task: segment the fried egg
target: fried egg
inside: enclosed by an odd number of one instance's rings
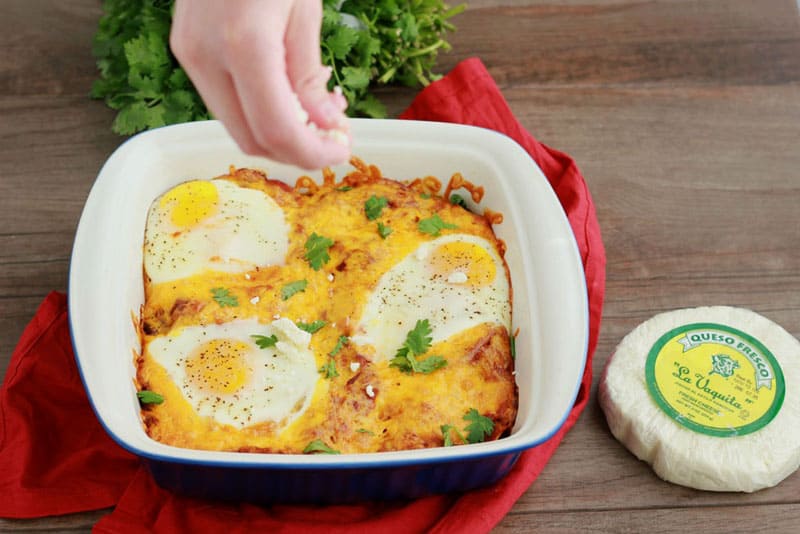
[[[145,234],[145,271],[153,283],[162,283],[198,274],[206,270],[230,272],[244,272],[260,266],[283,264],[288,246],[288,227],[282,210],[275,201],[262,191],[246,188],[226,180],[195,180],[180,184],[156,199],[149,211]]]
[[[427,319],[431,327],[432,344],[443,341],[455,334],[477,325],[486,323],[503,325],[510,329],[510,298],[509,283],[504,264],[490,242],[478,236],[463,234],[450,234],[422,244],[383,275],[374,290],[368,298],[351,340],[358,345],[372,345],[378,361],[392,358],[405,341],[408,332],[413,329],[417,320]]]
[[[309,347],[311,335],[301,330],[290,320],[282,318],[267,324],[260,323],[255,319],[243,319],[221,324],[198,325],[182,328],[176,333],[155,338],[149,343],[147,350],[152,358],[165,369],[169,376],[198,415],[212,418],[218,423],[240,428],[267,421],[284,425],[295,419],[308,407],[319,376],[313,354]],[[261,349],[254,335],[272,339]]]

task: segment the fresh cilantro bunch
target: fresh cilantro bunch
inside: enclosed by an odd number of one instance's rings
[[[378,84],[426,85],[439,76],[432,72],[439,50],[450,50],[444,34],[455,29],[448,20],[465,9],[465,4],[450,9],[442,0],[324,0],[321,36],[322,62],[334,68],[329,88],[339,85],[350,105],[348,112],[352,115],[383,117],[387,111],[370,90]],[[99,72],[90,93],[93,98],[103,99],[109,107],[118,111],[112,127],[115,132],[125,135],[168,124],[211,118],[208,110],[186,74],[170,51],[168,46],[174,0],[103,0],[104,13],[99,22],[93,46]]]
[[[449,51],[450,45],[445,39],[446,33],[456,29],[449,20],[467,7],[463,4],[450,8],[441,0],[325,0],[321,34],[322,62],[334,68],[330,83],[331,90],[335,84],[340,86],[350,105],[348,114],[383,118],[386,114],[385,106],[369,91],[374,85],[395,83],[411,87],[425,86],[442,76],[433,73],[438,51]]]
[[[104,0],[104,11],[94,38],[93,50],[101,76],[93,83],[90,95],[94,98],[103,99],[108,106],[118,111],[112,126],[114,132],[125,135],[169,124],[210,118],[209,113],[188,77],[170,51],[168,45],[172,14],[173,0]]]

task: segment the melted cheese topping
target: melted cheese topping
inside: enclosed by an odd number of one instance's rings
[[[509,344],[511,289],[501,247],[487,220],[435,196],[423,195],[394,180],[379,178],[334,184],[331,180],[309,192],[291,189],[255,171],[242,169],[220,178],[239,187],[262,192],[280,209],[287,233],[287,247],[281,261],[234,273],[209,269],[164,282],[146,281],[142,321],[143,353],[137,362],[139,387],[160,393],[165,402],[143,407],[143,421],[150,437],[172,445],[202,449],[299,453],[315,439],[340,452],[366,452],[443,446],[442,424],[461,430],[468,424],[462,417],[472,408],[493,421],[495,430],[486,439],[496,439],[511,430],[516,416],[517,393]],[[264,409],[245,423],[198,408],[196,399],[187,398],[187,384],[199,391],[211,392],[210,397],[236,396],[250,384],[253,365],[246,357],[269,349],[253,348],[254,335],[270,336],[270,325],[278,319],[297,324],[322,321],[325,325],[309,336],[308,347],[316,374],[306,396],[299,394],[279,410]],[[416,320],[431,319],[435,332],[429,349],[418,360],[437,355],[447,360],[446,366],[430,373],[404,373],[390,362]],[[196,343],[173,369],[156,355],[153,344],[187,330],[241,322],[251,325],[238,333]],[[213,193],[203,185],[196,192],[179,188],[158,201],[181,205],[186,197],[196,198],[198,206],[172,207],[173,224],[191,224],[213,215]],[[366,325],[386,310],[407,310],[407,321],[392,331],[393,346],[384,346]],[[404,308],[401,299],[393,305],[380,289],[387,278],[403,279],[399,292],[424,297],[416,307]],[[313,233],[331,240],[327,261],[317,270],[306,257],[308,239]],[[434,215],[453,226],[434,236],[420,231],[419,222]],[[373,195],[389,201],[375,220],[365,216],[365,204]],[[214,299],[212,290],[224,288],[237,305],[224,305]],[[444,304],[429,300],[442,288],[449,288],[453,301]],[[229,354],[225,371],[208,364],[219,353]],[[306,286],[285,298],[285,287],[302,280]],[[426,280],[440,284],[435,292],[418,283],[422,272]],[[416,261],[422,268],[403,271],[404,261]],[[393,231],[383,239],[378,232],[378,222]],[[473,302],[472,320],[464,312],[463,302]]]

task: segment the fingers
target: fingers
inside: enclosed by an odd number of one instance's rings
[[[249,127],[258,146],[271,151],[273,156],[281,161],[291,162],[305,168],[316,168],[343,162],[349,157],[349,147],[331,138],[321,136],[306,125],[306,118],[297,104],[297,96],[286,74],[287,70],[282,43],[275,33],[259,31],[241,36],[250,45],[246,53],[240,53],[228,58],[234,85]]]
[[[305,121],[308,117],[322,129],[347,128],[343,112],[346,102],[341,94],[328,93],[326,85],[330,72],[320,64],[319,32],[321,17],[321,3],[317,0],[299,0],[295,3],[247,1],[225,6],[216,0],[187,2],[176,0],[170,43],[174,52],[214,116],[221,120],[243,151],[311,169],[344,162],[349,158],[349,132],[338,136],[323,135],[307,126]],[[301,119],[298,98],[309,114]]]
[[[322,6],[319,1],[309,0],[301,0],[294,3],[290,12],[284,42],[286,50],[287,73],[291,83],[303,107],[309,114],[311,121],[324,129],[346,129],[347,121],[343,112],[347,103],[342,95],[328,92],[327,83],[331,72],[330,68],[322,67],[320,53],[320,37]]]
[[[209,49],[208,42],[196,34],[207,29],[213,18],[212,13],[206,10],[192,10],[189,2],[176,0],[170,36],[170,47],[213,115],[223,123],[230,134],[245,153],[259,153],[261,150],[253,137],[236,93],[232,78],[222,65],[220,57]]]

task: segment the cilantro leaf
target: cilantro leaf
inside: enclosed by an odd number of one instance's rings
[[[335,360],[333,357],[329,357],[326,363],[319,368],[319,372],[325,376],[325,378],[330,379],[339,376],[336,366]]]
[[[399,350],[398,353],[390,362],[390,367],[396,367],[401,371],[405,373],[418,373],[427,374],[444,367],[449,363],[442,356],[436,355],[422,359],[418,359],[410,352],[406,351],[401,354]]]
[[[435,214],[428,218],[420,220],[418,223],[418,228],[421,232],[435,236],[439,236],[442,229],[457,229],[456,225],[443,221],[438,214]]]
[[[334,241],[328,238],[312,233],[305,243],[305,248],[306,252],[304,256],[314,270],[319,270],[323,265],[329,261],[330,257],[327,250],[334,244]]]
[[[357,102],[354,105],[352,109],[356,112],[365,116],[375,118],[381,118],[387,116],[387,110],[383,103],[378,100],[375,96],[370,93],[368,93]]]
[[[355,430],[357,431],[355,432],[360,433],[368,434],[373,436],[375,435],[374,432],[364,428],[359,428]]]
[[[446,447],[453,446],[454,444],[451,433],[454,433],[463,444],[466,440],[461,432],[456,428],[453,425],[447,424],[440,426],[443,437],[443,445]]]
[[[452,439],[450,435],[451,429],[452,431],[454,427],[451,425],[447,424],[445,425],[441,425],[440,428],[443,435],[443,444],[445,447],[449,447],[453,445]]]
[[[212,297],[218,304],[221,307],[235,307],[239,305],[237,295],[232,295],[227,288],[218,287],[211,289]]]
[[[378,232],[381,238],[384,239],[390,235],[393,231],[391,227],[387,226],[380,222],[378,222],[377,225]]]
[[[418,320],[412,330],[408,332],[404,346],[408,348],[412,352],[417,355],[425,354],[430,347],[432,340],[431,334],[432,330],[430,326],[429,322],[426,318],[425,320]]]
[[[455,445],[452,434],[455,434],[461,444],[484,442],[487,437],[491,435],[494,429],[494,423],[492,419],[481,415],[475,408],[471,408],[462,418],[469,423],[464,429],[467,435],[462,434],[454,425],[448,424],[441,425],[440,428],[443,435],[443,445],[447,447]]]
[[[343,24],[335,24],[332,31],[325,40],[325,44],[330,54],[336,59],[342,60],[345,59],[350,51],[359,39],[361,33],[356,29]]]
[[[260,348],[264,349],[275,346],[278,340],[276,335],[267,336],[261,335],[250,335],[255,341],[257,345]]]
[[[402,348],[391,361],[390,361],[389,366],[398,368],[402,372],[409,374],[413,372],[413,367],[412,360],[408,358],[408,354],[409,354],[407,350],[401,354]]]
[[[430,347],[432,340],[430,322],[427,319],[423,320],[418,320],[414,328],[408,332],[406,340],[396,353],[394,358],[390,362],[390,366],[399,368],[402,372],[409,373],[414,372],[428,374],[447,365],[447,360],[441,356],[437,355],[430,356],[424,359],[419,359],[416,357],[426,353]]]
[[[486,437],[490,436],[494,429],[494,423],[492,419],[481,415],[475,408],[471,408],[463,418],[463,419],[469,423],[465,428],[467,435],[467,442],[472,443],[477,443],[485,441]]]
[[[336,188],[337,191],[346,192],[352,190],[352,186],[346,185],[344,186],[343,186]]]
[[[349,342],[349,338],[343,335],[338,338],[337,343],[329,354],[330,356],[334,356],[338,354],[344,346]]]
[[[304,292],[308,284],[307,280],[303,279],[304,280],[297,280],[286,284],[282,286],[281,290],[281,294],[283,301],[288,300],[292,296],[299,292]]]
[[[326,445],[323,441],[319,439],[315,439],[308,443],[302,452],[305,454],[321,453],[328,454],[340,454],[340,452]]]
[[[452,194],[449,200],[451,205],[454,205],[459,206],[465,209],[468,209],[468,207],[465,199],[460,195],[456,194]]]
[[[158,111],[154,111],[143,102],[134,102],[120,109],[113,122],[112,126],[115,132],[124,135],[132,134],[138,131],[146,129],[157,123],[162,122],[158,115]]]
[[[382,209],[388,205],[388,199],[385,197],[377,197],[373,194],[365,203],[365,212],[367,219],[371,221],[376,219],[380,216]]]
[[[421,360],[417,360],[417,365],[414,371],[420,373],[427,374],[444,367],[448,364],[447,360],[438,355],[433,355]]]
[[[359,67],[347,66],[342,68],[341,72],[342,76],[342,84],[353,90],[361,90],[366,89],[370,82],[371,74],[369,68]]]
[[[142,404],[160,404],[164,402],[164,397],[161,395],[152,391],[146,390],[142,390],[137,392],[137,397],[141,405]]]
[[[310,323],[298,322],[295,323],[298,328],[311,334],[313,334],[318,331],[322,328],[327,324],[325,321],[320,320],[316,320]]]

